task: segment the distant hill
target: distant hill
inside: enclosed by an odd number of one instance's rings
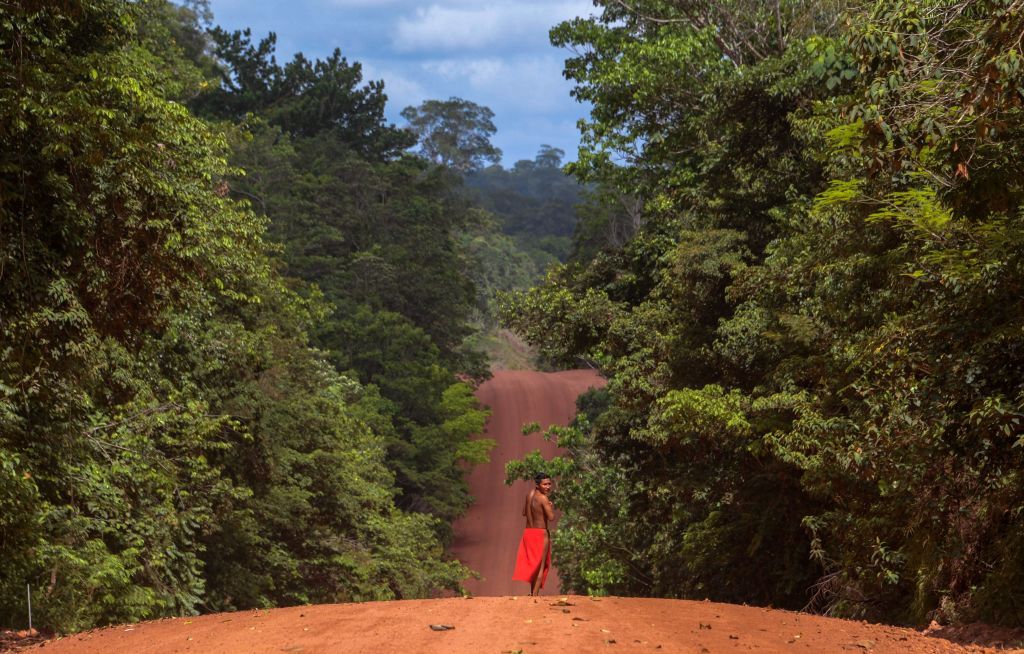
[[[576,206],[580,201],[584,188],[572,177],[564,173],[561,167],[564,151],[543,144],[534,160],[520,160],[509,169],[494,165],[466,176],[466,184],[477,203],[497,217],[502,232],[514,238],[521,249],[528,253],[541,270],[554,261],[564,261],[569,254],[576,221]]]

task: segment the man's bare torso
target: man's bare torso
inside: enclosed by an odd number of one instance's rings
[[[533,489],[527,496],[523,514],[526,518],[526,525],[527,527],[548,529],[549,522],[554,517],[552,504],[547,496]]]

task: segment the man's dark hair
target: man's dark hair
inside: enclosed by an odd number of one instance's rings
[[[537,472],[534,476],[534,480],[535,484],[539,484],[545,479],[550,479],[549,475],[543,472]]]

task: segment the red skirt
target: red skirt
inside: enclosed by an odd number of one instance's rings
[[[528,582],[532,585],[540,574],[540,587],[542,589],[551,565],[551,555],[550,548],[545,548],[545,542],[547,535],[547,530],[539,528],[525,528],[518,550],[513,576],[513,580]]]

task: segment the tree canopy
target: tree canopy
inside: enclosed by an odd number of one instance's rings
[[[494,113],[488,108],[460,98],[453,97],[446,100],[428,100],[415,107],[407,107],[400,113],[409,123],[411,130],[419,140],[419,153],[429,160],[464,174],[481,168],[485,162],[496,163],[501,159],[501,150],[491,144],[490,139],[496,131],[493,121]]]
[[[472,200],[495,215],[502,232],[512,237],[523,251],[529,254],[540,271],[556,261],[564,261],[570,253],[571,239],[577,220],[577,207],[582,201],[585,189],[572,177],[562,170],[562,162],[565,152],[543,143],[534,159],[517,161],[509,170],[494,164],[466,176],[466,186],[471,192]]]
[[[199,7],[159,1],[85,0],[0,5],[0,103],[0,560],[0,622],[21,624],[25,583],[32,585],[35,624],[63,632],[166,615],[303,603],[422,597],[458,586],[470,571],[444,553],[451,522],[469,502],[462,475],[468,466],[487,457],[488,441],[469,441],[487,416],[455,373],[480,374],[479,356],[461,349],[476,298],[469,271],[461,266],[459,226],[465,221],[455,175],[400,153],[411,143],[406,133],[384,124],[382,84],[362,84],[359,67],[336,54],[321,62],[297,58],[284,68],[274,62],[272,36],[253,47],[247,34],[205,33]]]
[[[540,286],[507,299],[504,318],[557,362],[588,360],[609,376],[608,389],[585,398],[577,429],[554,434],[573,454],[543,465],[562,474],[559,503],[567,513],[555,542],[566,590],[756,602],[894,622],[984,620],[1020,624],[1021,458],[1021,267],[1022,21],[1013,4],[996,0],[938,3],[909,0],[837,7],[827,2],[740,3],[608,2],[597,17],[565,22],[551,31],[554,43],[576,48],[565,69],[578,98],[594,103],[574,173],[597,186],[594,206],[583,211],[575,261],[551,271]],[[513,478],[542,465],[535,455],[508,467]]]
[[[406,108],[407,130],[387,123],[385,87],[340,53],[277,63],[275,37],[213,28],[205,1],[68,0],[0,5],[0,364],[0,622],[21,622],[24,584],[33,588],[35,623],[61,632],[167,615],[307,603],[426,597],[457,590],[470,571],[446,553],[452,523],[471,502],[464,476],[493,443],[471,439],[487,419],[471,388],[488,375],[487,361],[473,344],[496,310],[555,366],[597,366],[610,383],[580,399],[576,424],[548,432],[568,453],[545,463],[536,452],[507,466],[510,480],[543,468],[561,477],[558,502],[564,513],[555,541],[564,590],[747,602],[903,623],[986,620],[1014,626],[1024,622],[1024,304],[1024,73],[1020,3],[1003,0],[835,2],[828,0],[732,1],[596,0],[597,15],[563,22],[550,32],[554,45],[572,49],[564,70],[576,98],[592,106],[576,161],[563,167],[564,151],[542,144],[536,157],[502,169],[491,109],[455,97]]]
[[[299,52],[283,67],[275,59],[276,36],[273,32],[253,45],[250,30],[228,32],[216,26],[210,32],[213,56],[219,63],[219,84],[193,101],[193,106],[203,115],[240,121],[250,114],[257,114],[266,121],[295,136],[308,137],[331,131],[350,148],[362,155],[377,158],[393,157],[414,143],[406,132],[386,123],[384,112],[386,97],[382,80],[363,83],[362,66],[357,62],[350,63],[337,48],[327,59],[311,61]]]

